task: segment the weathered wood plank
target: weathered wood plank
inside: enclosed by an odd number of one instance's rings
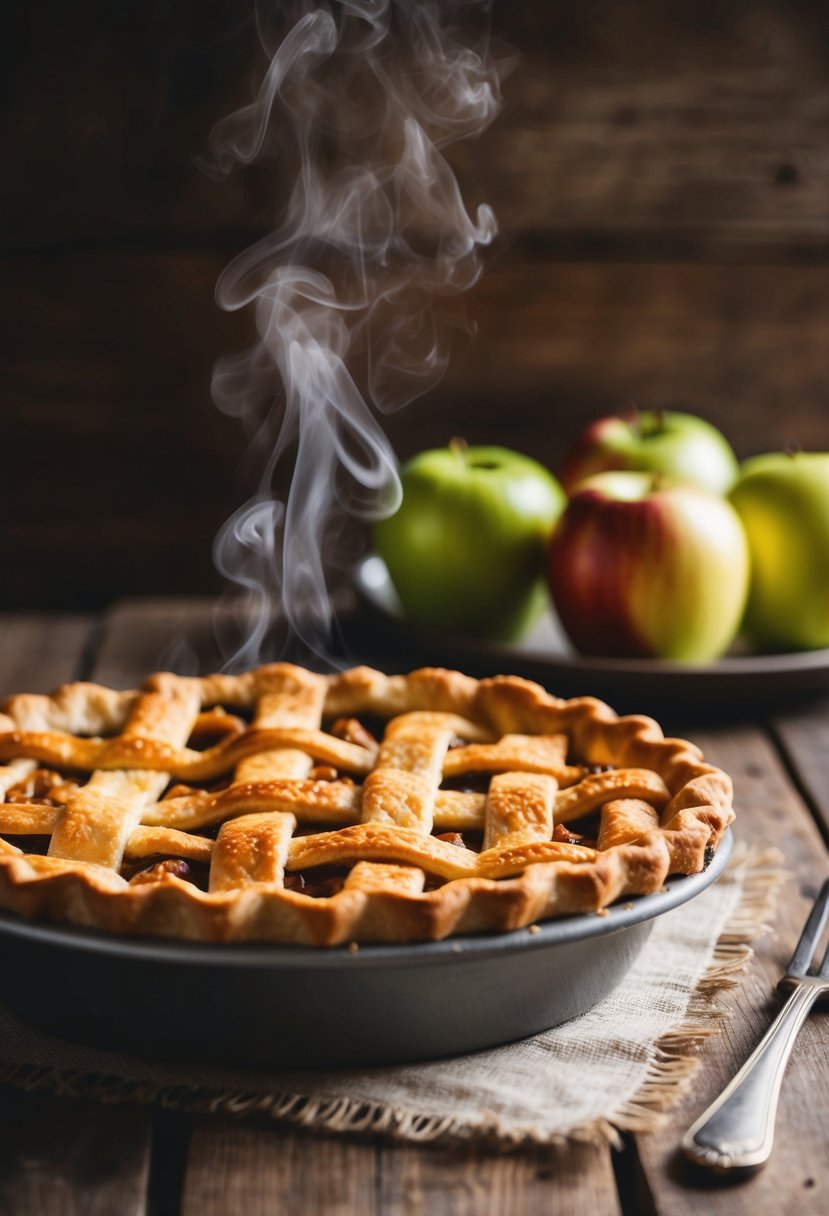
[[[127,1216],[143,1216],[148,1175],[151,1122],[146,1112],[125,1107],[105,1108],[95,1103],[21,1092],[5,1086],[0,1092],[0,1135],[4,1147],[0,1157],[0,1211],[12,1214],[47,1213],[51,1216],[105,1216],[116,1211]],[[48,690],[81,674],[81,662],[91,622],[83,618],[20,617],[4,618],[0,624],[0,692]]]
[[[442,435],[461,425],[517,442],[533,433],[545,459],[555,459],[587,416],[631,402],[692,405],[727,429],[742,456],[798,436],[805,447],[828,441],[825,390],[829,359],[823,339],[829,319],[829,267],[552,263],[516,255],[493,264],[467,299],[478,339],[456,351],[446,378],[430,396],[383,422],[402,448],[424,441],[423,426],[435,427],[444,411]],[[166,564],[171,539],[192,530],[194,542],[239,501],[233,470],[245,445],[241,426],[212,407],[207,386],[213,360],[249,337],[249,316],[219,314],[212,289],[225,260],[221,252],[121,254],[82,254],[36,265],[12,264],[0,281],[5,366],[4,407],[8,439],[36,443],[44,474],[60,459],[78,461],[72,501],[55,505],[30,478],[15,478],[13,467],[0,490],[25,496],[15,503],[16,534],[31,541],[39,558],[62,541],[73,551],[89,539],[94,518],[95,556],[119,534],[123,551],[118,566],[135,560],[134,544],[153,529],[158,575],[182,582]],[[131,282],[130,308],[120,312],[105,307],[105,285],[113,275]],[[45,307],[57,320],[46,348],[28,318]],[[51,512],[53,536],[38,536],[21,508],[36,509]],[[159,303],[190,320],[186,330],[171,332],[157,321]]]
[[[688,8],[651,2],[632,7],[601,0],[588,8],[538,4],[508,6],[501,20],[525,55],[506,85],[507,111],[477,146],[461,143],[455,153],[462,179],[481,180],[507,232],[535,230],[546,247],[563,251],[635,249],[671,256],[682,250],[695,256],[755,256],[763,249],[825,251],[824,197],[829,179],[826,141],[829,119],[824,57],[813,51],[822,16],[817,4],[722,5],[715,0]]]
[[[2,615],[0,619],[0,697],[19,692],[50,692],[60,684],[78,677],[84,649],[90,638],[93,618],[84,616]]]
[[[182,1216],[253,1216],[273,1212],[327,1216],[366,1216],[383,1211],[377,1201],[377,1157],[374,1145],[357,1143],[345,1138],[314,1137],[271,1126],[252,1126],[219,1119],[197,1120],[190,1146],[181,1209]]]
[[[508,234],[530,228],[567,251],[575,243],[636,242],[653,250],[667,241],[738,254],[745,247],[826,253],[829,224],[825,203],[829,181],[829,120],[822,6],[817,2],[724,5],[712,0],[685,7],[650,0],[631,6],[600,0],[585,6],[534,2],[494,6],[493,30],[522,56],[505,86],[506,110],[481,138],[453,148],[450,154],[473,201],[491,199]],[[235,174],[219,185],[195,168],[192,160],[205,150],[209,129],[224,113],[250,100],[265,67],[251,20],[229,1],[199,9],[197,23],[184,0],[170,0],[159,14],[138,6],[128,14],[96,6],[83,16],[52,0],[34,18],[23,0],[8,4],[9,69],[5,75],[4,118],[6,239],[28,248],[53,243],[165,239],[167,243],[262,231],[276,214],[274,169]]]
[[[585,1216],[618,1216],[621,1210],[608,1147],[583,1144],[564,1147],[535,1148],[504,1154],[478,1147],[440,1148],[416,1147],[382,1148],[379,1205],[384,1216],[528,1216]]]
[[[822,829],[825,839],[829,842],[829,701],[789,708],[772,716],[770,727],[774,737],[786,758],[799,785]]]
[[[130,594],[215,594],[222,587],[211,561],[212,540],[224,520],[254,490],[254,474],[238,472],[245,441],[241,424],[218,414],[208,398],[212,360],[248,341],[249,316],[218,314],[212,291],[225,254],[142,253],[85,254],[30,265],[14,263],[0,277],[0,311],[7,319],[0,341],[5,377],[3,409],[5,439],[12,450],[38,450],[38,479],[10,469],[0,483],[0,512],[16,524],[5,536],[4,606],[99,605]],[[631,403],[691,408],[724,428],[742,457],[798,440],[804,448],[829,449],[826,385],[829,381],[829,267],[723,266],[547,263],[515,256],[494,264],[468,299],[469,313],[478,325],[478,339],[456,351],[445,380],[429,396],[381,422],[401,458],[457,435],[529,451],[555,469],[584,421]],[[74,470],[72,494],[56,502],[41,486],[60,484],[67,466]],[[112,280],[131,285],[118,310],[109,307]],[[51,317],[47,344],[33,319],[42,314]],[[168,312],[188,325],[164,324]]]
[[[193,597],[179,600],[149,598],[123,601],[115,605],[105,614],[96,669],[102,681],[114,687],[131,686],[156,670],[170,670],[182,675],[209,673],[220,669],[243,638],[245,631],[245,609],[231,603]],[[273,630],[269,637],[273,652],[263,654],[261,662],[279,658],[281,644],[287,631],[276,606],[273,612]],[[333,596],[335,612],[344,613],[353,607],[353,595],[348,591]],[[126,633],[131,643],[125,648],[120,640]]]
[[[158,299],[174,300],[155,276],[140,268],[145,255],[136,253],[126,258],[58,259],[28,272],[20,263],[6,269],[23,288],[16,302],[0,288],[0,306],[11,324],[0,340],[7,369],[2,395],[7,446],[38,452],[37,478],[12,465],[0,488],[0,506],[14,525],[6,535],[9,574],[0,601],[8,606],[101,606],[132,588],[169,594],[220,584],[211,574],[210,550],[214,533],[245,494],[234,483],[234,469],[246,444],[238,424],[221,416],[209,399],[209,366],[220,350],[239,344],[239,327],[224,329],[225,337],[208,338],[205,323],[216,325],[219,313],[210,300],[221,255],[199,260],[168,254],[175,279],[193,307],[186,326],[159,321]],[[62,485],[67,467],[73,470],[71,493],[44,493],[43,488]],[[34,340],[41,316],[48,316],[49,341]],[[119,282],[119,308],[110,306],[113,282]],[[140,335],[142,315],[148,319],[148,342]],[[165,255],[146,255],[157,267]],[[198,349],[205,338],[212,348]]]
[[[215,603],[211,599],[177,599],[125,601],[112,607],[104,616],[96,662],[96,679],[115,688],[133,687],[151,673],[160,670],[171,670],[183,675],[202,673],[213,669],[218,661],[218,650],[213,629]]]
[[[0,1158],[0,1211],[13,1216],[113,1216],[144,1216],[149,1152],[149,1120],[145,1112],[128,1108],[104,1108],[94,1103],[37,1094],[26,1094],[3,1087],[0,1091],[0,1129],[4,1146]]]
[[[456,427],[476,441],[491,439],[531,451],[555,469],[583,422],[633,403],[687,409],[704,415],[726,432],[740,457],[784,446],[787,437],[798,438],[804,448],[829,446],[829,412],[815,376],[829,375],[829,353],[818,332],[818,318],[829,312],[829,268],[806,267],[598,264],[555,264],[510,259],[486,274],[469,299],[469,311],[478,323],[477,339],[454,359],[439,392],[392,419],[390,431],[400,452],[416,451],[439,433],[444,443]]]
[[[730,773],[736,782],[737,838],[754,847],[778,846],[782,850],[789,876],[781,890],[775,932],[760,939],[747,975],[737,991],[726,995],[722,1003],[733,1013],[722,1033],[703,1046],[704,1066],[698,1071],[693,1087],[660,1131],[637,1138],[644,1183],[657,1213],[684,1216],[704,1210],[714,1216],[750,1211],[753,1216],[779,1216],[780,1212],[793,1211],[814,1216],[825,1213],[829,1199],[829,1174],[826,1167],[826,1145],[829,1138],[829,1101],[825,1079],[825,1027],[819,1012],[803,1028],[785,1077],[778,1114],[775,1150],[767,1168],[735,1190],[725,1183],[706,1187],[678,1155],[678,1142],[688,1126],[723,1087],[755,1045],[779,1006],[774,987],[784,970],[813,897],[829,868],[829,855],[812,820],[788,778],[771,744],[762,732],[746,725],[693,733],[709,758]]]
[[[477,1147],[439,1147],[360,1143],[347,1138],[318,1136],[277,1127],[247,1126],[219,1120],[197,1122],[188,1157],[182,1216],[231,1216],[285,1209],[297,1213],[318,1213],[326,1216],[378,1212],[386,1216],[469,1216],[485,1212],[494,1216],[537,1216],[552,1211],[558,1216],[578,1216],[586,1211],[599,1216],[619,1216],[619,1202],[608,1148],[583,1145],[560,1148],[543,1148],[507,1153]]]

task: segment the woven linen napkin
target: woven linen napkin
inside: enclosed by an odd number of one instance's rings
[[[518,1043],[447,1060],[366,1070],[344,1070],[322,1074],[159,1064],[66,1042],[33,1029],[0,1007],[0,1079],[28,1088],[115,1101],[143,1101],[186,1110],[240,1114],[258,1113],[329,1131],[386,1133],[407,1140],[484,1136],[508,1143],[531,1141],[551,1143],[570,1138],[617,1141],[618,1131],[650,1128],[683,1091],[698,1063],[694,1053],[723,1017],[716,1003],[716,991],[735,983],[770,912],[779,874],[775,855],[738,856],[719,880],[692,902],[659,917],[638,960],[615,990],[585,1015]]]

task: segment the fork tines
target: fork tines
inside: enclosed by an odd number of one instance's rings
[[[815,901],[787,969],[786,978],[804,978],[807,974],[815,950],[829,915],[829,879],[827,879]],[[816,974],[823,976],[829,975],[829,948],[827,948],[819,970]]]

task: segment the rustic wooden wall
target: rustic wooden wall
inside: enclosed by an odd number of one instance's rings
[[[507,109],[484,138],[452,150],[469,198],[493,201],[505,236],[469,303],[479,339],[459,353],[440,389],[388,422],[400,456],[454,434],[526,448],[554,465],[584,419],[628,402],[689,407],[723,426],[742,455],[793,440],[829,449],[829,14],[825,3],[800,0],[589,2],[495,0],[494,30],[522,54],[505,87]],[[209,553],[217,527],[246,494],[241,427],[211,405],[208,380],[213,359],[247,340],[249,318],[221,314],[213,302],[214,280],[229,258],[268,228],[274,204],[271,178],[257,168],[215,184],[194,165],[214,121],[248,96],[254,79],[252,26],[247,3],[125,0],[119,3],[6,0],[2,18],[0,362],[3,454],[0,501],[4,531],[0,607],[94,605],[126,593],[192,593],[218,588]]]

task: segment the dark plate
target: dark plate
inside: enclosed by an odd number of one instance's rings
[[[734,653],[707,665],[692,666],[660,660],[599,658],[575,654],[551,609],[520,644],[511,645],[440,633],[406,621],[385,565],[378,556],[365,557],[355,570],[355,586],[362,615],[367,618],[372,647],[404,654],[408,664],[426,663],[457,667],[473,675],[514,674],[541,682],[558,696],[597,695],[624,712],[666,706],[681,714],[683,709],[705,707],[721,710],[797,699],[829,691],[829,649],[783,654]]]
[[[217,945],[155,939],[132,940],[74,927],[33,924],[10,914],[0,915],[0,997],[24,1019],[59,1036],[148,1057],[191,1062],[305,1068],[387,1064],[461,1054],[529,1036],[583,1013],[616,986],[641,950],[657,916],[694,898],[723,872],[733,848],[729,830],[705,873],[670,880],[661,892],[612,906],[605,915],[582,915],[546,922],[537,929],[401,946],[366,945],[357,950],[227,944]]]

